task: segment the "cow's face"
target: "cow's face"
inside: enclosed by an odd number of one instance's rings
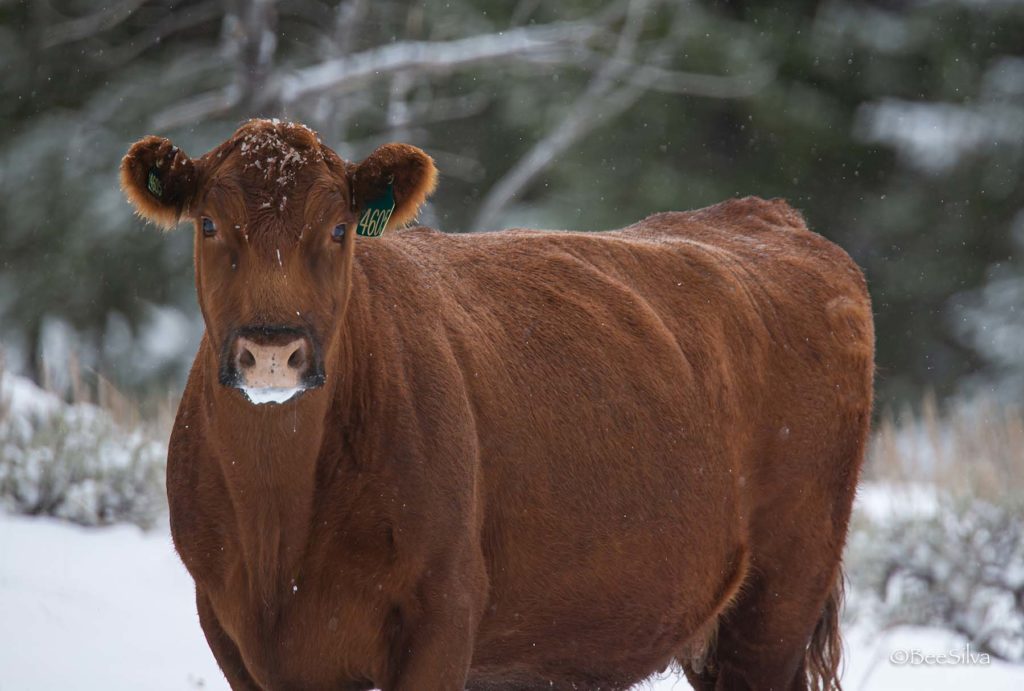
[[[209,342],[218,351],[220,384],[244,390],[251,402],[280,402],[305,389],[319,387],[325,380],[325,355],[333,349],[347,301],[356,231],[362,217],[379,222],[375,230],[398,226],[413,218],[435,184],[436,172],[431,158],[415,147],[399,144],[381,146],[359,165],[343,161],[304,125],[256,119],[243,125],[230,140],[200,158],[192,160],[165,138],[148,137],[133,145],[121,164],[121,182],[125,193],[141,216],[169,228],[186,218],[194,224],[196,286]]]

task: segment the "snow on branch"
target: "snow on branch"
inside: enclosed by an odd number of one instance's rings
[[[603,27],[589,22],[567,22],[538,27],[522,28],[442,42],[409,41],[392,44],[332,60],[300,70],[280,81],[279,92],[280,101],[292,103],[308,95],[329,91],[339,93],[359,87],[384,75],[405,71],[417,73],[445,73],[495,59],[562,51],[584,44],[605,31]]]
[[[378,79],[401,72],[417,75],[443,74],[500,59],[519,58],[534,60],[541,56],[565,55],[582,48],[590,41],[608,32],[603,23],[595,21],[576,21],[513,29],[448,41],[403,41],[332,59],[299,70],[266,84],[260,95],[264,103],[291,105],[308,98],[327,94],[336,95],[358,89]],[[171,128],[225,113],[243,101],[243,90],[233,84],[215,91],[206,93],[164,110],[153,124],[156,129]]]

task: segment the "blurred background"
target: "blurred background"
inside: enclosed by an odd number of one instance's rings
[[[855,606],[876,631],[899,625],[933,625],[1010,661],[1024,661],[1024,550],[1019,509],[1024,489],[1024,102],[1024,3],[1012,0],[900,0],[767,3],[628,0],[604,3],[575,0],[282,1],[264,0],[0,0],[0,338],[7,372],[0,411],[0,498],[13,513],[51,515],[85,525],[125,522],[152,527],[162,521],[162,468],[167,426],[202,329],[194,296],[190,230],[163,233],[133,217],[117,186],[118,162],[132,142],[149,133],[167,136],[194,157],[222,142],[248,117],[282,117],[307,123],[343,157],[356,161],[387,140],[409,141],[434,155],[442,180],[421,222],[454,233],[517,226],[593,230],[621,227],[656,211],[696,208],[744,194],[785,198],[804,213],[810,227],[843,246],[865,270],[874,302],[877,336],[877,431],[850,557]],[[965,560],[978,530],[1004,541]],[[879,679],[865,671],[866,689]]]
[[[421,3],[185,0],[176,2],[4,1],[0,8],[0,319],[9,366],[41,379],[40,361],[56,366],[73,350],[84,365],[131,392],[180,386],[198,335],[188,232],[162,235],[133,217],[115,182],[119,160],[131,143],[147,133],[168,136],[194,156],[223,141],[248,116],[274,116],[306,122],[345,158],[360,159],[382,141],[406,140],[430,151],[442,172],[441,185],[422,221],[450,233],[519,226],[596,230],[620,227],[655,211],[695,208],[738,195],[781,196],[803,211],[811,227],[845,247],[868,274],[877,318],[880,407],[982,389],[1018,401],[1024,393],[1024,183],[1024,6],[1010,1],[707,3],[650,0],[630,3],[451,0]]]

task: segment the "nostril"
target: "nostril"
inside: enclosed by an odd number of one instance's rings
[[[294,369],[300,369],[304,367],[306,363],[305,350],[304,346],[300,344],[291,355],[288,360],[288,366]]]
[[[238,362],[241,367],[247,369],[254,367],[256,363],[256,360],[252,352],[247,348],[243,348],[238,358]]]

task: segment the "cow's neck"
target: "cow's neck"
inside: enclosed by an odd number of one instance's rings
[[[338,474],[326,465],[339,463],[351,455],[351,446],[361,431],[372,375],[365,359],[355,356],[360,352],[373,352],[368,330],[362,329],[364,308],[354,296],[348,302],[343,328],[327,356],[327,382],[319,389],[305,392],[297,402],[282,407],[250,405],[234,392],[216,389],[221,385],[209,381],[210,423],[215,429],[214,438],[220,440],[219,456],[237,528],[239,544],[251,594],[264,604],[265,616],[275,617],[280,602],[299,587],[302,560],[308,548],[319,497],[327,495]]]
[[[281,407],[251,405],[230,391],[230,396],[213,394],[209,415],[218,449],[217,456],[228,492],[249,587],[268,609],[287,591],[307,542],[313,507],[316,466],[323,433],[323,404],[318,400],[302,400]]]

